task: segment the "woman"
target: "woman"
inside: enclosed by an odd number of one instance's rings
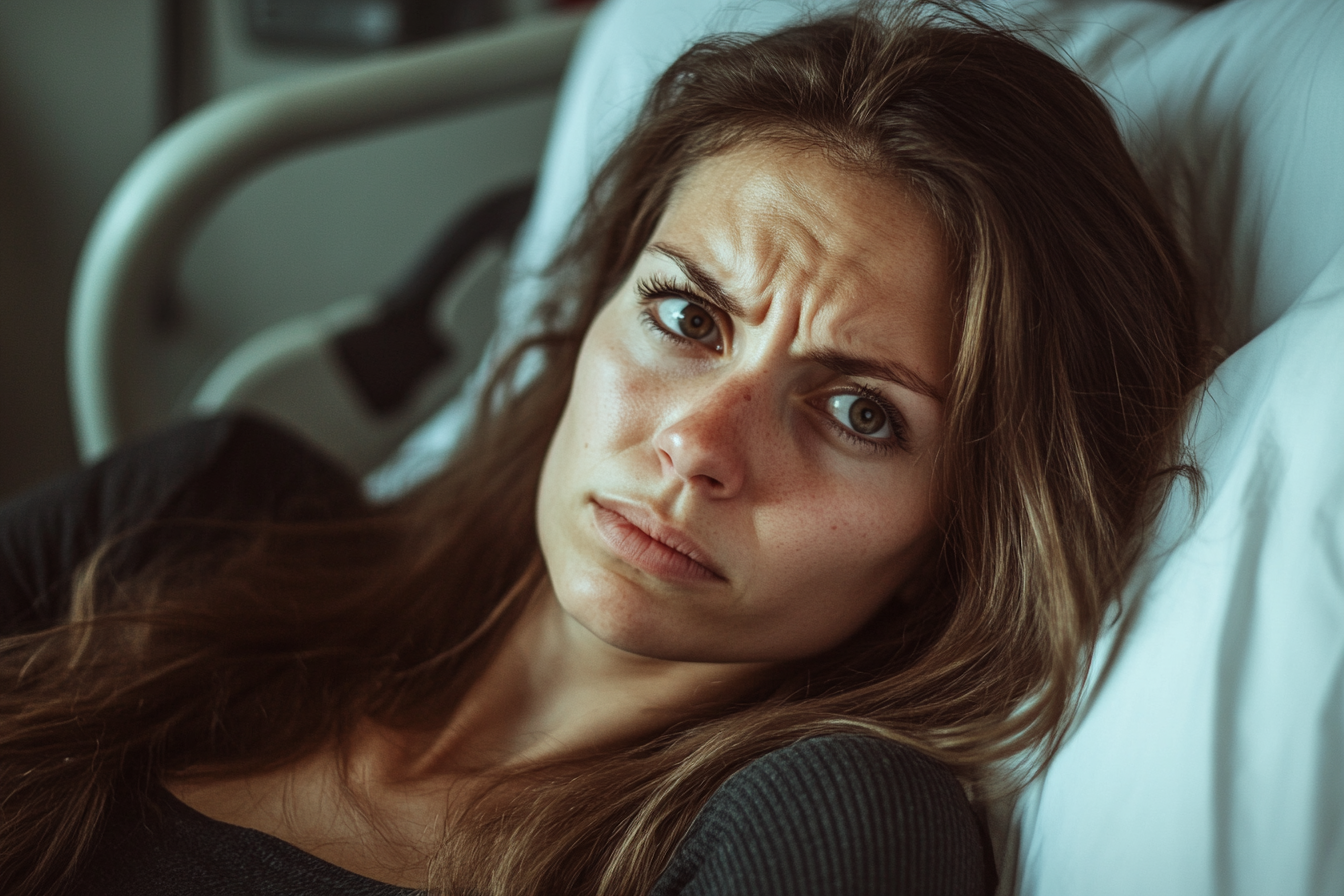
[[[985,858],[959,787],[985,785],[992,762],[1053,746],[1105,607],[1114,598],[1178,460],[1182,409],[1204,366],[1191,282],[1177,241],[1121,145],[1104,104],[1069,70],[1010,36],[929,4],[899,13],[842,15],[752,41],[714,40],[690,50],[660,80],[638,125],[601,173],[558,272],[545,322],[543,374],[519,389],[508,366],[462,458],[428,487],[393,508],[365,509],[315,460],[302,461],[311,489],[283,475],[286,506],[239,507],[239,469],[191,477],[86,560],[70,589],[71,622],[4,643],[2,880],[9,892],[206,891],[205,879],[237,891],[399,892],[397,886],[491,893],[983,892]],[[154,521],[210,514],[189,527]]]

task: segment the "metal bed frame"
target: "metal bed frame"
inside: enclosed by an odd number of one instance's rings
[[[155,140],[125,173],[103,207],[87,241],[76,274],[68,338],[68,371],[79,451],[84,462],[95,461],[136,431],[134,410],[124,391],[133,336],[146,327],[156,300],[163,295],[192,235],[216,203],[244,178],[295,153],[350,136],[488,104],[557,84],[585,17],[572,13],[532,18],[502,28],[423,49],[408,50],[309,77],[257,87],[223,97],[186,118]]]

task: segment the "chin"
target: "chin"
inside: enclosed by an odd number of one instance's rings
[[[695,616],[688,602],[669,596],[663,598],[613,574],[614,580],[588,580],[556,591],[557,603],[568,619],[608,646],[638,657],[671,662],[719,664],[774,663],[796,659],[788,647],[769,639],[753,640],[744,632],[736,630],[728,620],[715,621]]]
[[[557,602],[567,616],[597,639],[614,648],[644,657],[669,660],[690,659],[685,655],[691,646],[687,641],[684,621],[678,620],[658,598],[636,584],[609,572],[604,571],[555,588]]]

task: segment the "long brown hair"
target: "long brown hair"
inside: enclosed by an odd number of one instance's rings
[[[158,564],[125,582],[100,577],[97,558],[83,568],[68,625],[3,642],[0,672],[0,889],[31,894],[55,886],[86,851],[111,800],[145,793],[160,776],[202,767],[224,775],[278,767],[339,739],[364,717],[401,727],[447,718],[544,574],[532,514],[541,463],[565,400],[583,332],[633,264],[681,177],[699,161],[751,140],[820,147],[836,164],[903,179],[939,217],[955,262],[957,343],[939,470],[950,508],[941,548],[916,594],[892,603],[847,643],[802,665],[785,668],[753,699],[683,722],[649,742],[520,772],[530,784],[470,815],[460,812],[431,871],[435,889],[505,894],[645,892],[664,868],[701,805],[730,775],[766,752],[808,736],[856,728],[913,745],[975,784],[992,763],[1034,749],[1047,756],[1061,730],[1106,606],[1114,600],[1179,459],[1184,407],[1205,372],[1194,290],[1177,238],[1127,155],[1105,106],[1078,76],[1043,53],[942,3],[838,15],[756,39],[717,37],[691,48],[659,80],[636,127],[602,171],[556,272],[554,296],[542,310],[544,328],[500,373],[469,443],[441,477],[401,502],[343,522],[252,526],[225,540],[207,556]],[[544,373],[512,388],[523,350],[541,354]]]

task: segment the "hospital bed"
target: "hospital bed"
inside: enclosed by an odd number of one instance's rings
[[[1204,481],[1199,499],[1182,483],[1168,501],[1146,553],[1105,631],[1073,726],[1050,766],[1021,793],[988,807],[1004,893],[1056,896],[1120,894],[1338,896],[1344,889],[1344,3],[1334,0],[1234,0],[1203,9],[1154,2],[1031,0],[1006,5],[1038,30],[1037,39],[1086,73],[1111,101],[1126,139],[1186,234],[1198,266],[1217,298],[1224,359],[1192,413],[1188,440]],[[361,404],[330,348],[335,335],[379,317],[370,301],[311,317],[240,348],[194,399],[198,410],[253,402],[325,433],[269,380],[288,371],[343,395],[326,401],[326,420],[370,423],[377,437],[351,436],[347,457],[375,495],[395,495],[431,473],[454,448],[491,357],[527,332],[529,311],[544,289],[544,264],[561,239],[596,165],[621,137],[651,80],[691,39],[714,30],[766,31],[797,16],[797,3],[613,0],[582,25],[576,18],[541,19],[454,45],[351,66],[344,74],[224,101],[168,135],[129,172],[91,236],[77,285],[71,335],[71,375],[84,456],[92,459],[137,430],[123,386],[134,330],[193,223],[243,172],[301,146],[494,96],[558,76],[576,39],[535,199],[512,251],[505,290],[485,316],[499,325],[414,389],[406,408],[381,416]],[[490,239],[505,240],[513,228],[506,214]],[[469,292],[475,273],[454,271]]]

